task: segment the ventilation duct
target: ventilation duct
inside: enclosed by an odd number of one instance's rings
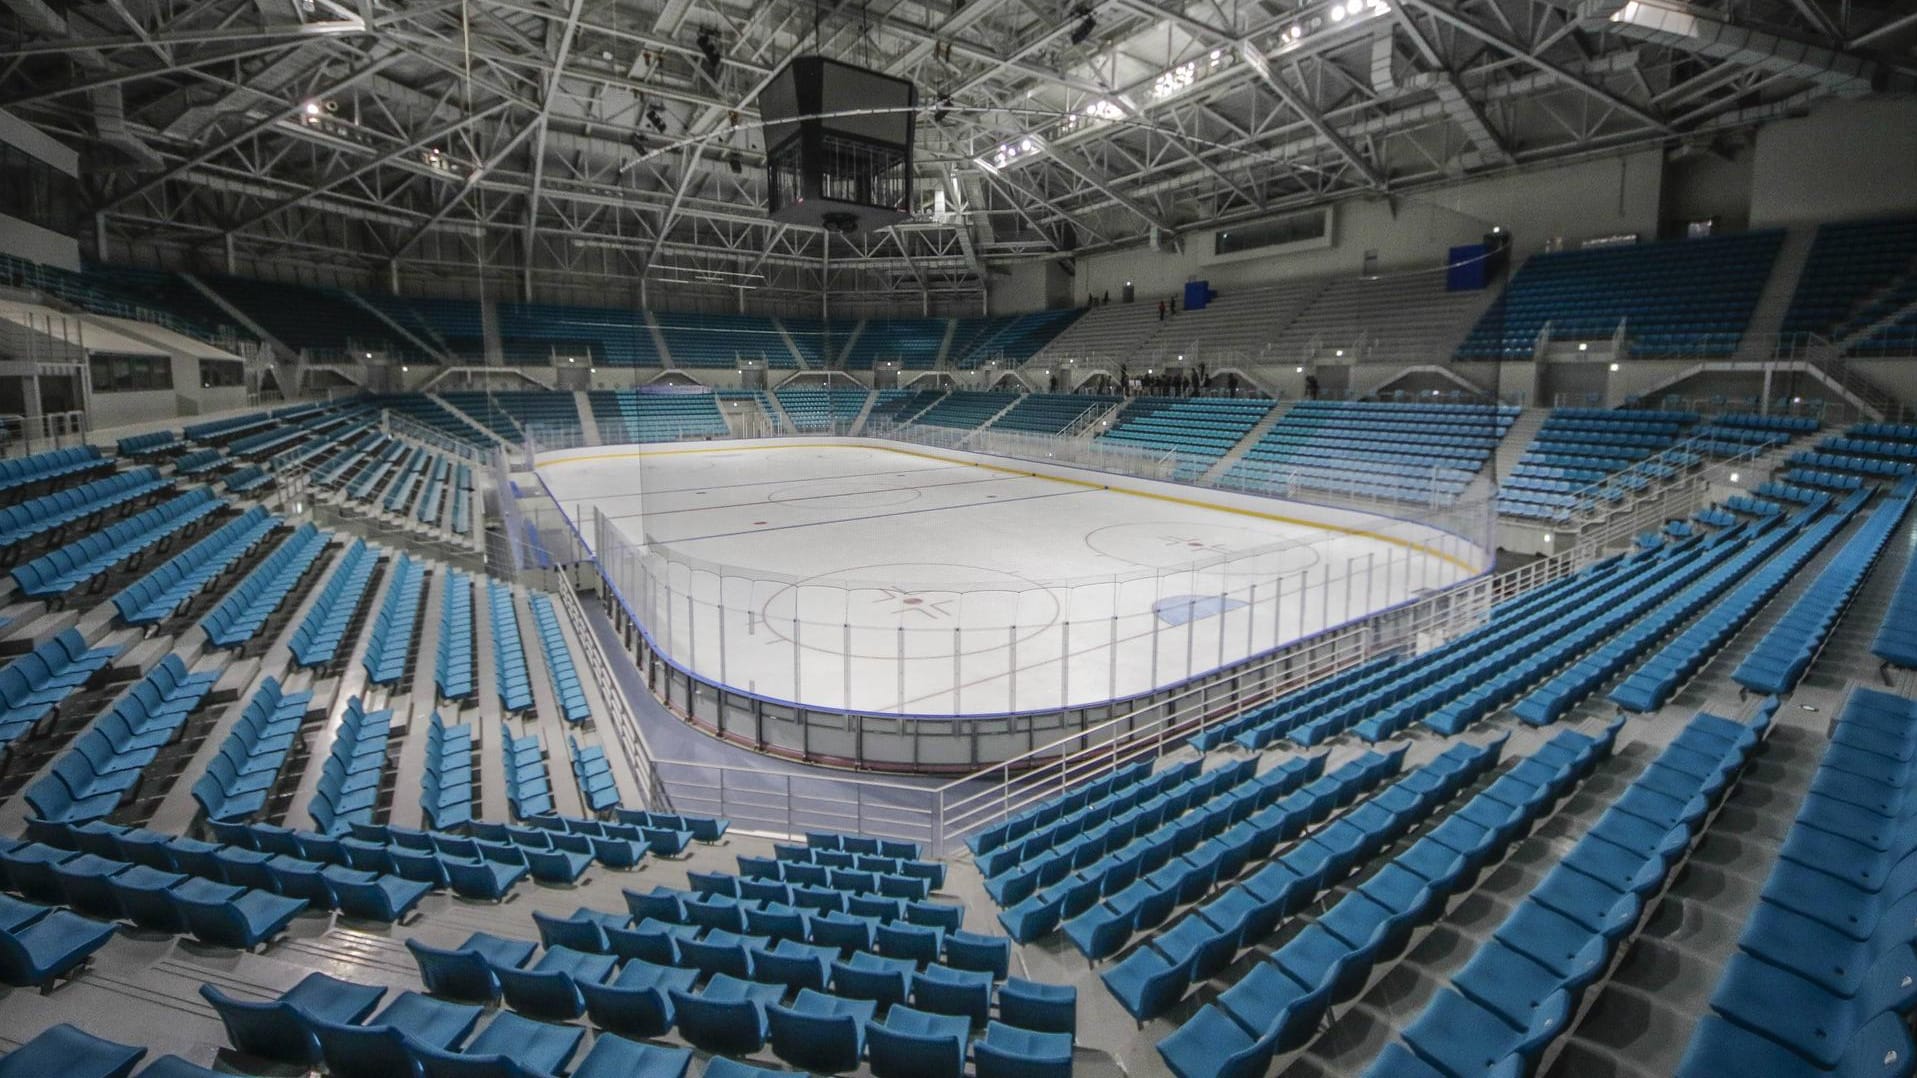
[[[93,110],[96,133],[101,141],[123,152],[134,161],[137,168],[143,171],[157,171],[165,165],[160,157],[132,132],[126,121],[122,84],[94,88],[89,95]]]
[[[1576,9],[1584,21],[1602,24],[1622,36],[1733,63],[1755,71],[1809,81],[1828,93],[1852,97],[1870,93],[1875,64],[1842,52],[1730,24],[1705,11],[1674,0],[1583,0]]]

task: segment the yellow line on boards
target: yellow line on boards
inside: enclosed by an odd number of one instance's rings
[[[1386,535],[1360,527],[1340,525],[1282,514],[1210,502],[1188,497],[1034,472],[1029,470],[939,455],[931,452],[863,443],[828,442],[767,445],[733,443],[725,447],[641,450],[571,457],[542,463],[536,467],[559,467],[567,464],[611,460],[794,449],[860,449],[882,451],[915,458],[987,470],[1136,497],[1371,539],[1413,550],[1453,565],[1471,574],[1477,570],[1464,560],[1416,541]]]

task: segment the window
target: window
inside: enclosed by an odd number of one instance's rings
[[[173,388],[171,357],[161,356],[95,353],[89,358],[94,392],[112,392],[169,390]]]
[[[1227,255],[1260,248],[1322,240],[1327,236],[1329,224],[1329,210],[1313,210],[1219,231],[1214,234],[1214,255]]]
[[[76,195],[77,183],[52,166],[11,145],[0,145],[0,213],[67,236],[77,235],[80,209]]]
[[[244,364],[239,361],[210,359],[201,359],[199,363],[201,388],[222,388],[242,386],[244,382]]]

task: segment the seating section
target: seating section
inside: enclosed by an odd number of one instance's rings
[[[1548,325],[1553,340],[1609,339],[1622,326],[1629,337],[1631,356],[1723,358],[1735,353],[1769,275],[1784,234],[1780,229],[1641,245],[1616,245],[1534,255],[1526,261],[1472,329],[1456,354],[1459,359],[1527,358],[1533,356],[1539,337]]]
[[[1917,559],[1912,559],[1906,567],[1894,591],[1882,624],[1872,643],[1872,653],[1884,663],[1885,667],[1896,666],[1908,669],[1917,669]]]
[[[847,429],[863,410],[871,394],[864,389],[781,387],[774,391],[777,401],[795,429],[801,432]]]
[[[1609,695],[1610,700],[1626,711],[1644,713],[1660,708],[1735,634],[1836,534],[1862,505],[1865,497],[1859,492],[1826,513],[1823,500],[1801,516],[1800,523],[1807,522],[1789,545],[1716,601],[1710,609],[1630,673]]]
[[[472,580],[467,574],[450,570],[445,577],[435,669],[435,683],[440,699],[456,701],[473,697],[476,691],[476,652]]]
[[[593,390],[589,396],[595,419],[605,443],[664,441],[725,436],[729,429],[717,406],[716,397],[710,392],[622,390]]]
[[[426,756],[420,799],[421,807],[428,825],[435,829],[453,828],[472,822],[473,747],[472,728],[466,724],[447,725],[435,710],[428,720]]]
[[[762,316],[676,312],[654,312],[653,316],[673,363],[678,367],[736,370],[740,359],[763,359],[769,369],[794,369],[797,363],[772,320]]]
[[[1018,399],[1014,395],[1000,392],[977,392],[960,390],[949,393],[912,421],[917,425],[965,429],[977,429]]]
[[[46,495],[0,509],[0,547],[13,549],[51,534],[58,535],[74,525],[89,525],[105,515],[128,505],[135,505],[173,487],[173,480],[162,478],[154,468],[142,467]]]
[[[1781,328],[1785,334],[1813,334],[1836,341],[1896,310],[1899,288],[1917,281],[1917,218],[1824,223],[1818,229]],[[1903,301],[1917,299],[1916,292]]]
[[[1767,695],[1792,691],[1818,653],[1895,532],[1906,519],[1913,493],[1917,491],[1917,479],[1904,479],[1897,489],[1876,507],[1862,525],[1776,623],[1760,639],[1732,674],[1733,680],[1750,691]]]
[[[27,787],[25,798],[39,819],[70,822],[102,818],[111,814],[144,784],[147,768],[173,739],[221,675],[219,669],[190,674],[177,655],[168,654],[68,747],[55,762],[51,773]]]
[[[499,332],[505,363],[544,366],[561,359],[575,359],[588,364],[621,367],[662,367],[652,333],[640,311],[519,303],[500,303],[496,305]]]
[[[0,983],[23,988],[47,987],[59,980],[74,974],[89,961],[90,956],[114,937],[115,926],[38,903],[0,896]],[[67,1073],[75,1061],[64,1046],[59,1054],[40,1057],[39,1063],[24,1063],[15,1069],[10,1057],[0,1060],[0,1067],[21,1075]]]
[[[1060,434],[1108,409],[1120,399],[1113,396],[1089,394],[1033,393],[1024,395],[992,423],[992,430],[1039,434]]]
[[[293,635],[290,646],[294,663],[302,668],[323,666],[336,661],[346,633],[364,599],[380,561],[379,553],[362,539],[356,539],[348,548]]]
[[[520,633],[517,610],[512,589],[500,581],[487,580],[489,620],[494,647],[496,682],[501,708],[510,713],[524,712],[532,708],[534,703],[522,637]]]
[[[1159,1043],[1159,1053],[1178,1076],[1263,1074],[1275,1055],[1300,1049],[1315,1036],[1331,1005],[1359,993],[1376,967],[1395,959],[1414,929],[1443,915],[1447,900],[1554,806],[1613,749],[1618,726],[1595,737],[1568,730],[1454,807],[1445,804],[1494,765],[1503,741],[1476,748],[1459,745],[1257,871],[1225,897],[1242,896],[1239,902],[1215,901],[1204,915],[1244,925],[1246,947],[1310,906],[1313,897],[1368,861],[1385,842],[1436,808],[1440,822],[1332,904]],[[1207,963],[1186,976],[1213,975],[1231,960],[1238,944],[1182,959]],[[1157,998],[1120,996],[1131,1007],[1133,998],[1155,1003],[1153,1014],[1176,1001],[1177,993],[1160,993]],[[1128,984],[1121,962],[1106,978]]]
[[[592,720],[591,708],[573,660],[572,653],[550,596],[534,593],[528,598],[554,693],[564,718],[570,723],[582,723]]]
[[[948,319],[890,319],[876,318],[865,320],[851,339],[840,365],[847,370],[872,370],[877,362],[898,362],[903,369],[931,369],[936,366],[951,326]]]
[[[311,690],[286,694],[277,679],[269,676],[248,702],[205,773],[193,784],[192,795],[209,821],[225,822],[249,820],[263,812],[285,766],[314,698]]]
[[[574,780],[580,792],[582,802],[588,810],[597,813],[618,807],[621,801],[609,762],[602,747],[594,745],[581,747],[575,738],[568,736],[568,749]]]
[[[1712,417],[1697,427],[1691,447],[1718,458],[1726,458],[1750,455],[1789,444],[1795,437],[1816,432],[1821,424],[1817,418],[1807,416],[1773,415],[1731,413]]]
[[[358,298],[374,307],[424,343],[450,355],[455,359],[475,363],[484,362],[485,350],[482,307],[478,301],[469,300],[401,297],[379,293],[360,293]]]
[[[350,698],[335,730],[333,743],[308,811],[318,832],[327,835],[341,835],[354,825],[372,823],[386,767],[393,714],[390,709],[367,713],[356,696]]]
[[[36,493],[45,493],[47,485],[73,477],[112,469],[112,462],[102,457],[98,447],[89,445],[0,460],[0,501],[11,503]]]
[[[226,510],[228,503],[216,497],[211,489],[203,487],[180,495],[10,569],[10,575],[23,594],[34,598],[61,599],[114,566],[194,526],[202,518]]]
[[[95,683],[121,650],[117,645],[91,649],[76,628],[67,628],[0,669],[0,754],[46,719],[71,693]]]
[[[1902,866],[1913,847],[1908,821],[1917,743],[1917,703],[1860,686],[1838,715],[1813,778],[1733,952],[1721,973],[1707,1013],[1697,1019],[1678,1076],[1700,1078],[1732,1072],[1755,1074],[1898,1074],[1907,1071],[1915,1050],[1909,1026],[1913,931],[1909,919],[1896,913],[1908,905],[1910,885]]]
[[[251,641],[286,598],[317,562],[331,540],[330,533],[320,531],[309,521],[298,528],[215,606],[201,623],[208,640],[215,647],[228,648],[241,646]]]
[[[582,423],[575,394],[568,392],[522,391],[491,391],[485,395],[496,408],[512,418],[522,430],[543,444],[563,446],[577,442],[582,438]]]
[[[407,555],[401,555],[393,564],[385,599],[378,614],[361,659],[369,681],[377,686],[397,683],[409,666],[426,585],[424,565]]]
[[[1606,971],[1619,940],[1630,932],[1698,836],[1766,732],[1777,704],[1771,699],[1750,725],[1702,713],[1644,770],[1504,921],[1401,1034],[1404,1047],[1388,1049],[1365,1074],[1371,1078],[1409,1074],[1407,1056],[1445,1075],[1526,1072],[1563,1031],[1584,990]]]
[[[1261,399],[1188,398],[1134,398],[1119,416],[1114,425],[1097,436],[1099,444],[1134,448],[1153,454],[1175,453],[1174,480],[1192,480],[1203,474],[1269,413],[1274,403]]]
[[[542,746],[536,734],[514,737],[505,721],[501,720],[499,729],[501,752],[506,780],[507,798],[513,816],[522,820],[551,813],[554,809],[550,776],[547,770]]]
[[[1516,407],[1466,404],[1368,403],[1306,400],[1294,405],[1227,471],[1223,483],[1258,490],[1292,487],[1425,502],[1449,501],[1461,494],[1481,470],[1518,414]]]
[[[220,527],[205,538],[115,595],[112,604],[129,625],[150,625],[165,621],[189,600],[280,525],[281,521],[258,505]]]
[[[1503,478],[1498,499],[1499,513],[1531,519],[1568,520],[1572,514],[1595,505],[1622,500],[1624,493],[1676,475],[1677,464],[1649,459],[1669,451],[1698,419],[1694,413],[1561,407],[1549,415],[1509,476]]]
[[[944,390],[877,390],[875,402],[868,416],[868,429],[882,430],[888,427],[904,425],[946,395]]]
[[[363,353],[379,353],[408,362],[425,363],[433,358],[395,329],[394,325],[341,290],[269,282],[236,277],[208,276],[205,283],[278,341],[314,360],[339,362]]]
[[[1081,306],[1035,312],[1003,318],[961,319],[948,350],[947,361],[960,369],[976,369],[989,361],[996,362],[1004,369],[1024,364],[1073,324],[1086,311]]]

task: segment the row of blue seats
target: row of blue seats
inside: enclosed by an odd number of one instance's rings
[[[0,495],[23,490],[42,483],[113,467],[112,461],[102,457],[97,446],[86,445],[55,450],[27,456],[0,460]]]
[[[1708,604],[1713,602],[1798,533],[1802,520],[1788,527],[1763,527],[1752,533],[1756,538],[1740,549],[1719,547],[1720,554],[1729,553],[1729,558],[1720,558],[1707,574],[1691,583],[1578,662],[1560,672],[1517,703],[1512,710],[1520,720],[1535,727],[1556,722],[1601,685],[1612,679]]]
[[[318,667],[334,662],[345,634],[364,597],[380,559],[378,552],[362,539],[356,539],[347,548],[325,585],[291,637],[290,648],[295,665],[301,667]]]
[[[592,719],[591,709],[551,597],[543,594],[531,594],[529,600],[553,690],[565,721],[582,724]]]
[[[1907,515],[1917,480],[1905,480],[1896,491],[1884,499],[1784,614],[1755,645],[1731,675],[1734,681],[1749,691],[1767,694],[1785,693],[1793,689],[1813,661],[1864,580]]]
[[[280,519],[256,505],[116,594],[112,601],[124,621],[133,625],[154,625],[167,619],[183,604],[281,524]]]
[[[292,749],[314,696],[311,690],[285,694],[276,678],[268,676],[247,704],[205,772],[192,786],[192,795],[209,821],[240,821],[262,812]]]
[[[1241,783],[1205,805],[1195,807],[1164,836],[1134,840],[1135,852],[1119,851],[1081,870],[1076,879],[1099,884],[1099,900],[1061,922],[1065,934],[1089,961],[1095,962],[1119,951],[1132,934],[1160,924],[1178,904],[1198,901],[1217,883],[1236,878],[1247,863],[1265,860],[1276,846],[1353,799],[1396,769],[1392,756],[1361,756],[1333,773],[1304,782],[1302,777],[1322,768],[1322,763],[1305,768],[1280,766],[1267,773],[1284,780],[1255,787]]]
[[[371,823],[386,765],[393,712],[389,709],[367,713],[358,696],[352,696],[339,719],[333,742],[309,807],[309,814],[318,831],[332,835],[344,832],[354,823]]]
[[[25,798],[39,818],[58,821],[77,821],[108,816],[142,782],[147,766],[155,760],[161,748],[171,743],[220,676],[219,669],[190,674],[179,656],[169,653],[95,721],[56,761],[50,774],[27,787]]]
[[[319,531],[312,522],[303,524],[214,607],[200,623],[212,647],[227,648],[243,645],[254,638],[292,590],[318,560],[332,538],[330,533]]]
[[[1794,467],[1783,473],[1784,480],[1796,485],[1840,493],[1856,492],[1873,486],[1860,476],[1825,470],[1817,470]]]
[[[1917,558],[1907,563],[1903,574],[1895,588],[1881,626],[1872,643],[1872,653],[1885,664],[1917,669]]]
[[[472,578],[463,572],[449,571],[445,577],[435,668],[435,682],[438,695],[443,700],[456,701],[472,698],[476,692],[476,653]]]
[[[365,461],[347,484],[345,492],[349,498],[361,501],[369,501],[376,487],[400,466],[400,458],[408,453],[410,446],[395,439],[389,442],[377,456]]]
[[[507,800],[513,816],[522,819],[554,812],[554,802],[543,750],[536,734],[529,734],[514,738],[506,721],[502,718],[499,725],[501,751],[506,782]]]
[[[716,871],[688,871],[689,884],[696,893],[730,899],[771,901],[808,908],[843,908],[841,900],[823,892],[834,892],[850,898],[872,899],[870,914],[887,920],[912,913],[912,921],[931,924],[949,921],[954,928],[963,922],[963,907],[931,901],[932,881],[926,876],[884,871],[880,868],[831,868],[821,865],[771,861],[783,871],[775,875],[761,871],[753,876]],[[763,870],[768,859],[759,858],[753,868]],[[911,906],[924,905],[914,912]]]
[[[273,476],[258,465],[248,465],[227,474],[223,481],[227,492],[238,494],[250,493],[263,487],[273,480]]]
[[[1152,773],[1154,761],[1145,760],[1130,763],[1021,810],[998,823],[981,829],[966,837],[965,842],[975,855],[987,854],[1008,842],[1024,837],[1066,815],[1146,778]]]
[[[352,823],[344,834],[331,835],[260,824],[209,824],[222,842],[352,867],[397,871],[389,855],[437,854],[443,857],[486,858],[512,864],[525,864],[527,852],[561,851],[582,856],[611,868],[635,868],[650,850],[651,843],[642,827],[590,821],[596,827],[567,829],[553,817],[535,818],[549,827],[525,827],[474,819],[463,832],[409,828],[391,824]]]
[[[1291,806],[1296,821],[1253,850],[1250,863],[1260,866],[1252,875],[1228,884],[1171,930],[1158,934],[1104,974],[1102,978],[1125,1009],[1142,1023],[1174,1007],[1192,985],[1209,981],[1230,964],[1240,949],[1252,947],[1274,931],[1281,920],[1305,908],[1316,894],[1338,883],[1346,874],[1431,814],[1498,761],[1504,738],[1483,746],[1455,745],[1430,763],[1396,781],[1274,858],[1269,855],[1278,843],[1296,839],[1307,823],[1326,819],[1355,795],[1357,786],[1329,792],[1330,800]],[[1168,917],[1176,900],[1203,900],[1205,887],[1191,895],[1175,892],[1141,915],[1141,928],[1147,912],[1160,921]]]
[[[114,936],[114,927],[61,909],[0,895],[0,983],[20,987],[43,987],[76,972]],[[69,1072],[63,1067],[56,1070],[14,1071],[23,1077]],[[0,847],[9,846],[13,840],[0,839]]]
[[[1812,450],[1796,452],[1789,459],[1789,464],[1802,469],[1846,473],[1875,478],[1907,478],[1917,473],[1917,463],[1887,460],[1881,458],[1838,454]]]
[[[1229,806],[1222,820],[1228,825],[1188,853],[1174,857],[1177,839],[1140,836],[1108,865],[1090,865],[1001,913],[999,919],[1013,939],[1026,943],[1079,916],[1143,878],[1154,890],[1178,889],[1180,898],[1195,901],[1219,879],[1235,877],[1255,855],[1266,855],[1275,846],[1397,772],[1405,752],[1403,747],[1387,755],[1367,751],[1331,775],[1322,775],[1323,757],[1314,757],[1298,772],[1310,781],[1247,813],[1242,800]],[[1181,947],[1198,947],[1194,934],[1208,939],[1231,930],[1230,925],[1207,928],[1189,922],[1168,941],[1162,932],[1157,943],[1161,950],[1172,942]],[[1212,820],[1193,821],[1200,830],[1210,831]]]
[[[186,426],[182,432],[185,438],[198,442],[225,442],[244,433],[273,425],[275,421],[268,413],[250,413]]]
[[[14,741],[29,733],[39,722],[56,711],[60,704],[76,690],[90,685],[123,649],[116,646],[90,648],[75,628],[67,628],[0,670],[0,752],[7,751]]]
[[[1081,799],[1069,811],[1041,813],[1037,818],[1046,820],[1012,844],[1001,844],[988,852],[980,851],[976,858],[977,868],[989,881],[1030,860],[1055,857],[1066,842],[1076,843],[1085,833],[1101,827],[1144,803],[1199,776],[1203,765],[1198,761],[1183,761],[1153,775],[1148,760],[1117,773],[1128,781],[1108,784],[1104,779],[1088,785],[1087,794],[1103,790],[1098,796]],[[1073,801],[1053,799],[1059,809]]]
[[[174,462],[175,473],[179,476],[198,476],[226,464],[226,458],[222,450],[214,448],[206,448],[192,451],[181,455]]]
[[[1159,1053],[1179,1078],[1250,1078],[1266,1073],[1276,1055],[1294,1051],[1309,1043],[1333,1003],[1358,993],[1376,964],[1393,958],[1416,927],[1441,915],[1449,895],[1462,890],[1490,861],[1540,818],[1611,751],[1618,729],[1614,725],[1597,738],[1568,730],[1491,783],[1320,916],[1158,1044]],[[1257,876],[1259,893],[1278,908],[1270,921],[1300,912],[1318,890],[1338,880],[1357,864],[1356,858],[1343,859],[1334,874],[1319,866],[1328,859],[1322,854]],[[1454,767],[1491,764],[1467,750],[1451,754]]]
[[[436,829],[447,829],[472,822],[472,728],[466,724],[447,725],[436,709],[429,717],[420,803],[427,826]]]
[[[187,932],[205,944],[247,951],[273,940],[308,906],[306,901],[132,862],[27,841],[1,840],[0,865],[7,886],[40,901],[65,904],[99,913],[118,909],[123,919],[144,928],[171,933]]]
[[[1917,461],[1917,442],[1865,438],[1844,435],[1827,438],[1818,447],[1830,453],[1841,455],[1871,457],[1882,457],[1900,461]]]
[[[208,515],[224,509],[227,504],[204,487],[172,499],[13,568],[10,573],[22,593],[33,598],[57,598],[67,594],[105,570],[166,539]]]
[[[152,467],[142,467],[0,509],[0,547],[14,546],[78,522],[88,521],[98,515],[170,488],[174,480],[162,477]]]
[[[1257,759],[1231,763],[1207,773],[1194,773],[1181,781],[1161,787],[1149,797],[1105,819],[1096,807],[1086,809],[1085,828],[1075,833],[1068,832],[1040,856],[1027,859],[985,878],[986,891],[1002,906],[1014,905],[1040,886],[1047,886],[1131,843],[1135,836],[1171,824],[1188,810],[1201,806],[1216,794],[1248,782],[1255,774]]]
[[[116,452],[122,457],[153,455],[161,454],[183,447],[186,443],[177,431],[169,430],[162,430],[118,439],[116,443]]]
[[[1908,870],[1917,759],[1917,706],[1907,699],[1859,687],[1838,715],[1812,781],[1710,1001],[1710,1010],[1697,1019],[1687,1052],[1676,1073],[1683,1078],[1705,1078],[1733,1071],[1750,1076],[1870,1075],[1908,1076],[1917,1062],[1907,1017],[1917,1003],[1917,956],[1911,948],[1917,937],[1906,911],[1913,888]]]
[[[306,435],[304,430],[297,426],[276,426],[236,438],[225,445],[226,450],[231,456],[248,458],[264,456],[289,444],[303,439]]]
[[[403,515],[411,508],[427,468],[435,458],[425,449],[416,447],[396,470],[397,474],[387,486],[381,504],[387,513]]]
[[[1251,708],[1233,717],[1215,722],[1191,737],[1190,744],[1200,752],[1209,752],[1246,734],[1252,734],[1250,742],[1239,742],[1255,752],[1273,739],[1267,736],[1260,742],[1258,732],[1269,729],[1265,724],[1285,710],[1303,706],[1346,690],[1355,683],[1365,680],[1397,660],[1397,655],[1384,655],[1367,660]]]
[[[568,739],[568,751],[574,779],[586,809],[595,813],[609,810],[620,805],[620,797],[610,763],[602,747],[595,745],[582,747],[570,734]]]
[[[855,853],[850,850],[775,842],[773,858],[738,855],[740,874],[752,878],[791,882],[816,882],[816,870],[839,868],[916,877],[927,881],[933,891],[942,889],[946,876],[946,867],[942,862],[903,856],[899,853]],[[881,850],[918,850],[918,843],[887,840],[870,840]]]
[[[128,920],[145,927],[176,932],[185,918],[174,918],[166,893],[186,888],[204,897],[207,883],[301,902],[308,909],[343,912],[352,917],[384,923],[400,921],[431,889],[388,872],[367,871],[254,850],[93,821],[75,828],[47,821],[29,821],[28,836],[44,851],[33,864],[11,873],[28,893],[60,898],[83,912],[113,920]],[[252,927],[229,923],[227,940],[254,933],[253,942],[228,944],[245,949],[269,938],[286,924],[288,905],[263,898],[244,901],[240,917]]]
[[[1639,713],[1653,711],[1663,706],[1690,677],[1763,607],[1801,566],[1810,560],[1835,533],[1841,529],[1862,502],[1862,495],[1855,495],[1843,505],[1810,521],[1782,552],[1763,564],[1683,631],[1635,669],[1607,697],[1624,710]]]
[[[1470,1078],[1486,1073],[1527,1073],[1550,1044],[1563,1033],[1584,992],[1607,972],[1619,941],[1635,929],[1645,908],[1662,887],[1766,732],[1777,703],[1773,699],[1749,725],[1700,712],[1535,887],[1464,966],[1366,1072],[1368,1078],[1434,1074]]]
[[[390,685],[398,682],[407,669],[425,591],[425,569],[424,564],[403,553],[393,564],[385,598],[376,618],[361,659],[370,683],[377,685]]]
[[[518,622],[517,609],[511,587],[500,581],[489,580],[487,584],[489,619],[495,650],[496,685],[502,709],[510,713],[525,712],[533,707],[528,666]]]

